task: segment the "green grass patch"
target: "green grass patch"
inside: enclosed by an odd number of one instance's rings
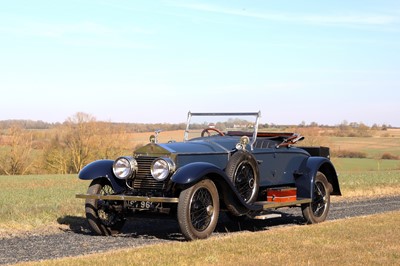
[[[400,212],[389,213],[365,217],[360,217],[308,226],[289,227],[260,232],[229,234],[227,236],[215,237],[206,240],[189,242],[176,242],[83,256],[78,257],[18,264],[22,265],[130,265],[333,265],[400,265],[400,259],[400,222]]]
[[[29,175],[27,176],[0,176],[0,186],[3,190],[0,194],[0,227],[14,227],[15,229],[36,227],[56,222],[58,218],[68,215],[77,216],[82,216],[84,207],[82,200],[75,199],[74,195],[78,192],[85,192],[89,183],[78,179],[76,175]]]
[[[351,171],[344,171],[339,173],[339,180],[343,196],[347,197],[360,196],[372,196],[393,195],[400,194],[400,171],[396,170],[390,171],[363,171],[359,172]]]
[[[381,160],[365,158],[333,158],[332,161],[335,167],[338,172],[345,171],[381,171],[400,170],[400,160]]]

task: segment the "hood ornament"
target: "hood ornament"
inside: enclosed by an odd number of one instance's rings
[[[157,144],[158,142],[158,137],[159,133],[163,130],[158,129],[160,130],[156,130],[155,133],[156,134],[152,134],[149,139],[150,141],[150,143]]]

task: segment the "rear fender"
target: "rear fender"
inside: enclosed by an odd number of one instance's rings
[[[341,194],[338,178],[336,171],[331,161],[324,157],[309,157],[306,163],[306,174],[303,174],[301,178],[296,179],[296,183],[298,194],[297,192],[298,197],[305,198],[313,198],[315,177],[318,171],[322,172],[326,177],[328,181],[332,186],[332,190],[331,195],[336,195],[340,196]]]
[[[79,179],[86,180],[92,180],[100,178],[107,178],[110,182],[114,190],[114,192],[118,193],[122,191],[126,188],[125,183],[125,181],[120,179],[116,178],[112,170],[114,161],[112,160],[97,160],[87,165],[80,171],[78,175]]]

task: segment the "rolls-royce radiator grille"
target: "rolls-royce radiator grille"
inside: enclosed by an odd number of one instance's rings
[[[136,189],[162,190],[164,185],[164,182],[157,181],[152,177],[150,169],[151,169],[151,166],[152,162],[158,157],[152,157],[142,156],[137,158],[136,159],[136,160],[138,164],[138,171],[133,181],[133,188]]]

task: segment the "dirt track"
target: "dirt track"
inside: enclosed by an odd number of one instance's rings
[[[46,235],[30,235],[19,237],[0,239],[0,264],[9,264],[26,261],[33,261],[79,255],[118,249],[123,248],[134,247],[170,241],[183,241],[177,222],[172,219],[138,219],[129,221],[126,225],[122,234],[114,237],[105,237],[92,235],[86,226],[81,226],[84,222],[82,218],[73,217],[63,221],[69,221],[69,229],[56,234]],[[379,213],[391,211],[400,210],[400,196],[358,201],[341,201],[332,203],[330,213],[328,219],[332,220]],[[282,226],[287,226],[304,223],[300,209],[296,208],[294,209],[288,209],[281,213],[283,217],[266,220],[254,220],[239,224],[235,222],[230,221],[225,215],[221,214],[220,221],[215,234],[223,234],[228,232],[232,234],[239,231],[249,231],[270,230]]]

